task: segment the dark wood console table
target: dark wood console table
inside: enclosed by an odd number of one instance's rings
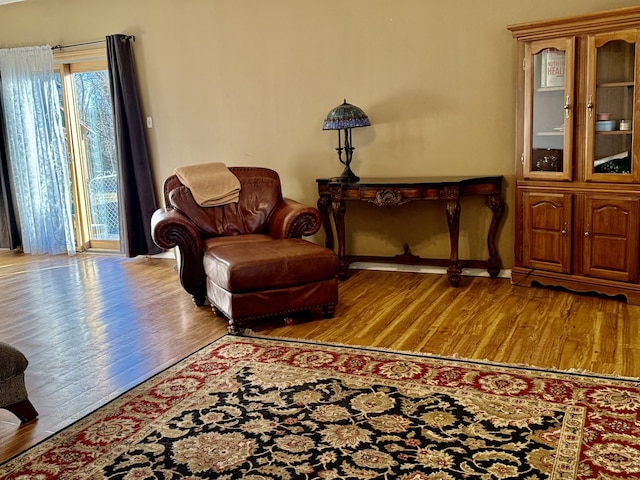
[[[356,183],[342,183],[336,179],[326,178],[317,179],[319,197],[318,208],[322,215],[326,236],[326,247],[334,249],[334,242],[329,213],[331,208],[336,229],[338,244],[338,255],[340,263],[340,279],[346,278],[349,264],[355,261],[376,261],[406,264],[417,264],[446,266],[450,284],[457,287],[460,283],[462,267],[477,268],[486,268],[492,278],[496,278],[501,268],[501,261],[496,248],[495,239],[497,228],[504,210],[504,202],[501,196],[502,176],[486,177],[442,177],[420,178],[380,178],[362,179]],[[449,259],[423,259],[410,253],[408,245],[404,245],[404,253],[391,257],[352,256],[346,254],[345,235],[345,224],[346,200],[358,200],[368,202],[381,207],[395,207],[415,201],[428,200],[444,200],[451,247]],[[493,211],[487,239],[489,255],[489,260],[458,260],[458,245],[460,214],[460,198],[474,195],[486,195],[486,205]]]

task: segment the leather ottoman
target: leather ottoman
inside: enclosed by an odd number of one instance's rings
[[[203,261],[207,279],[207,296],[216,314],[225,316],[229,321],[229,332],[238,333],[250,323],[261,318],[283,315],[298,311],[320,308],[325,318],[333,317],[338,300],[338,257],[332,250],[298,238],[244,243],[225,244],[209,248],[206,252]]]

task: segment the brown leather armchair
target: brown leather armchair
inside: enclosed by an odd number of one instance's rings
[[[158,246],[167,249],[178,247],[177,257],[181,284],[199,307],[208,299],[217,314],[223,313],[230,321],[230,325],[239,325],[251,319],[315,307],[321,307],[326,318],[333,315],[337,301],[337,257],[333,251],[304,240],[279,241],[285,239],[296,239],[316,233],[323,223],[318,210],[282,196],[280,180],[277,172],[266,168],[254,167],[228,167],[238,179],[241,185],[239,202],[213,207],[202,207],[195,200],[189,189],[174,174],[164,181],[164,206],[153,214],[151,222],[152,237]],[[309,260],[319,259],[317,267],[308,268]],[[297,257],[296,261],[284,257]],[[307,284],[316,285],[312,290]]]

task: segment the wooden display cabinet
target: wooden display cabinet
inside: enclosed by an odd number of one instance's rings
[[[516,147],[516,219],[515,262],[512,272],[512,283],[526,286],[538,285],[559,286],[581,292],[596,292],[613,296],[624,295],[629,303],[640,304],[640,287],[638,269],[640,242],[640,92],[640,54],[640,6],[585,15],[509,26],[518,45],[517,134]]]

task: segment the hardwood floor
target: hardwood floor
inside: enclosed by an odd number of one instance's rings
[[[225,334],[227,321],[215,317],[208,307],[196,307],[181,287],[173,261],[90,254],[74,256],[29,256],[0,250],[0,279],[1,303],[0,340],[12,344],[24,352],[30,363],[26,376],[29,397],[41,415],[37,421],[22,426],[10,412],[0,409],[0,463],[61,429],[144,380]],[[591,295],[579,295],[553,289],[513,287],[508,280],[464,276],[460,288],[451,288],[443,275],[359,270],[340,284],[340,299],[334,319],[324,321],[319,313],[296,315],[296,325],[287,326],[280,318],[253,327],[261,335],[370,346],[564,369],[579,369],[605,374],[640,376],[640,307],[627,305],[624,301]]]

